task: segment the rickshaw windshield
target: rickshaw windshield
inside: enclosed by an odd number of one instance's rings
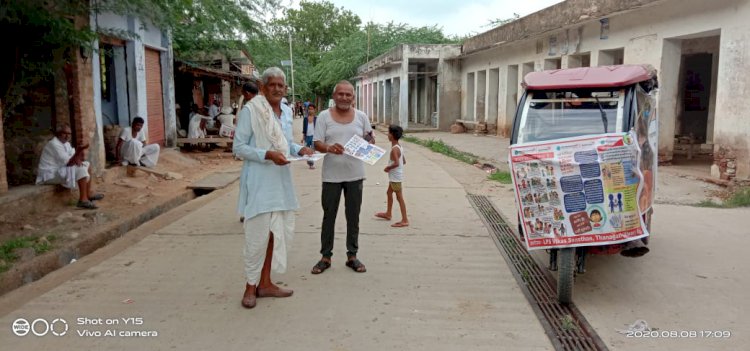
[[[624,99],[624,90],[606,91],[577,90],[575,91],[540,91],[530,92],[523,109],[518,132],[517,143],[541,141],[572,137],[590,134],[599,134],[607,132],[620,132],[619,128],[622,124]]]

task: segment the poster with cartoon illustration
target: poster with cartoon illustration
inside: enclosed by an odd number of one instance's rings
[[[514,145],[510,149],[511,170],[517,202],[528,250],[612,244],[634,240],[648,235],[639,210],[639,197],[641,193],[643,175],[640,168],[640,149],[634,133],[612,133]]]
[[[363,161],[368,164],[373,165],[385,154],[385,150],[377,145],[371,144],[363,138],[358,135],[354,135],[344,146],[344,153]]]

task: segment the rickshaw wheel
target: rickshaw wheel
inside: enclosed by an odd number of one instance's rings
[[[572,302],[573,288],[576,265],[576,248],[564,248],[558,250],[558,274],[557,289],[558,301],[562,304],[568,304]]]

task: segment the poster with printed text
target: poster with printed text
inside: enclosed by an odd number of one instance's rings
[[[385,150],[378,146],[370,143],[360,136],[355,134],[344,146],[344,153],[361,160],[368,164],[373,165],[385,154]]]
[[[643,177],[638,166],[639,146],[632,133],[611,133],[606,134],[513,145],[510,149],[510,162],[517,203],[528,250],[615,244],[649,236],[642,219],[638,201]]]

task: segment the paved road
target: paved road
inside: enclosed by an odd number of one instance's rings
[[[750,289],[750,276],[744,269],[750,208],[730,209],[717,209],[688,206],[709,197],[718,187],[696,180],[682,166],[660,167],[652,235],[650,243],[651,252],[642,258],[628,258],[620,256],[589,256],[586,273],[577,277],[574,289],[574,301],[611,350],[745,350],[750,342],[750,316],[745,311],[750,311],[750,301],[745,297]],[[470,191],[488,195],[508,219],[515,222],[517,217],[511,186],[479,184],[484,174],[473,175],[457,162],[452,166],[443,165]],[[460,150],[491,157],[489,150],[499,150],[505,155],[502,138],[461,134],[438,133],[413,134],[440,139]],[[639,319],[645,320],[652,328],[681,335],[697,335],[689,338],[662,338],[660,332],[657,338],[629,338],[617,332]],[[547,266],[548,255],[543,252],[536,252],[532,255],[543,268]],[[715,331],[732,333],[730,338],[716,337]]]
[[[318,277],[308,272],[318,258],[321,211],[319,204],[320,172],[307,170],[304,162],[292,165],[301,208],[297,216],[297,232],[286,274],[275,276],[274,280],[295,290],[295,295],[287,299],[261,299],[254,310],[244,310],[239,303],[244,286],[242,267],[243,234],[235,213],[236,185],[199,206],[179,208],[175,211],[185,216],[144,233],[144,239],[110,258],[83,260],[63,269],[78,269],[82,272],[1,317],[0,344],[3,350],[203,350],[266,349],[289,350],[325,349],[346,350],[481,350],[514,349],[547,350],[553,348],[498,251],[466,199],[464,187],[420,151],[410,152],[405,179],[420,179],[407,185],[406,195],[412,227],[392,229],[387,222],[371,219],[371,214],[384,208],[386,176],[382,171],[384,161],[368,169],[362,216],[359,256],[369,269],[365,274],[356,274],[344,265],[344,220],[338,223],[333,267]],[[64,318],[70,325],[66,336],[14,336],[10,327],[15,319]],[[118,325],[79,325],[78,317],[104,321],[120,320]],[[157,331],[157,337],[120,337],[122,331]],[[54,275],[17,291],[38,292]],[[121,318],[141,318],[142,324],[126,325]],[[116,336],[79,336],[87,332],[104,334],[113,329]],[[63,325],[58,321],[55,331],[60,332]],[[344,218],[343,206],[338,218]]]

